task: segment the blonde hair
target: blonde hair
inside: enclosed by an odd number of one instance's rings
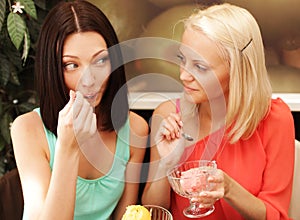
[[[259,27],[253,16],[245,9],[226,3],[224,4],[211,6],[192,15],[185,21],[185,28],[192,28],[200,31],[221,46],[221,56],[228,61],[230,68],[229,94],[228,98],[226,118],[226,129],[228,129],[228,136],[231,143],[237,142],[240,138],[247,139],[253,134],[259,123],[265,116],[269,109],[272,91],[265,64],[264,48]]]

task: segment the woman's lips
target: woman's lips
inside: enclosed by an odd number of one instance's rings
[[[187,86],[184,86],[184,90],[187,92],[190,92],[197,91],[197,90]]]
[[[98,93],[89,93],[91,94],[86,94],[85,93],[84,98],[88,100],[92,100],[95,99]]]

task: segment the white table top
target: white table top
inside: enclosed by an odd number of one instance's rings
[[[160,103],[167,100],[176,98],[180,96],[180,92],[129,92],[129,103],[130,109],[137,110],[152,110],[156,108]],[[274,98],[279,97],[288,104],[288,105],[293,112],[300,112],[300,93],[273,93],[272,97]]]

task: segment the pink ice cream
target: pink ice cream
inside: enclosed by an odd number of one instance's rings
[[[198,167],[200,168],[193,168],[188,170],[181,173],[180,183],[183,190],[188,193],[199,192],[206,190],[208,184],[207,179],[209,175],[206,169],[202,167]]]

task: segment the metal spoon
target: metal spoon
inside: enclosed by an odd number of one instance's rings
[[[183,132],[182,134],[182,138],[183,137],[188,141],[192,141],[195,139],[193,137],[188,134],[187,134]]]
[[[183,132],[182,133],[182,137],[183,137],[188,141],[193,141],[194,139],[192,136]],[[178,98],[176,101],[176,113],[179,113],[180,111],[180,102]]]

